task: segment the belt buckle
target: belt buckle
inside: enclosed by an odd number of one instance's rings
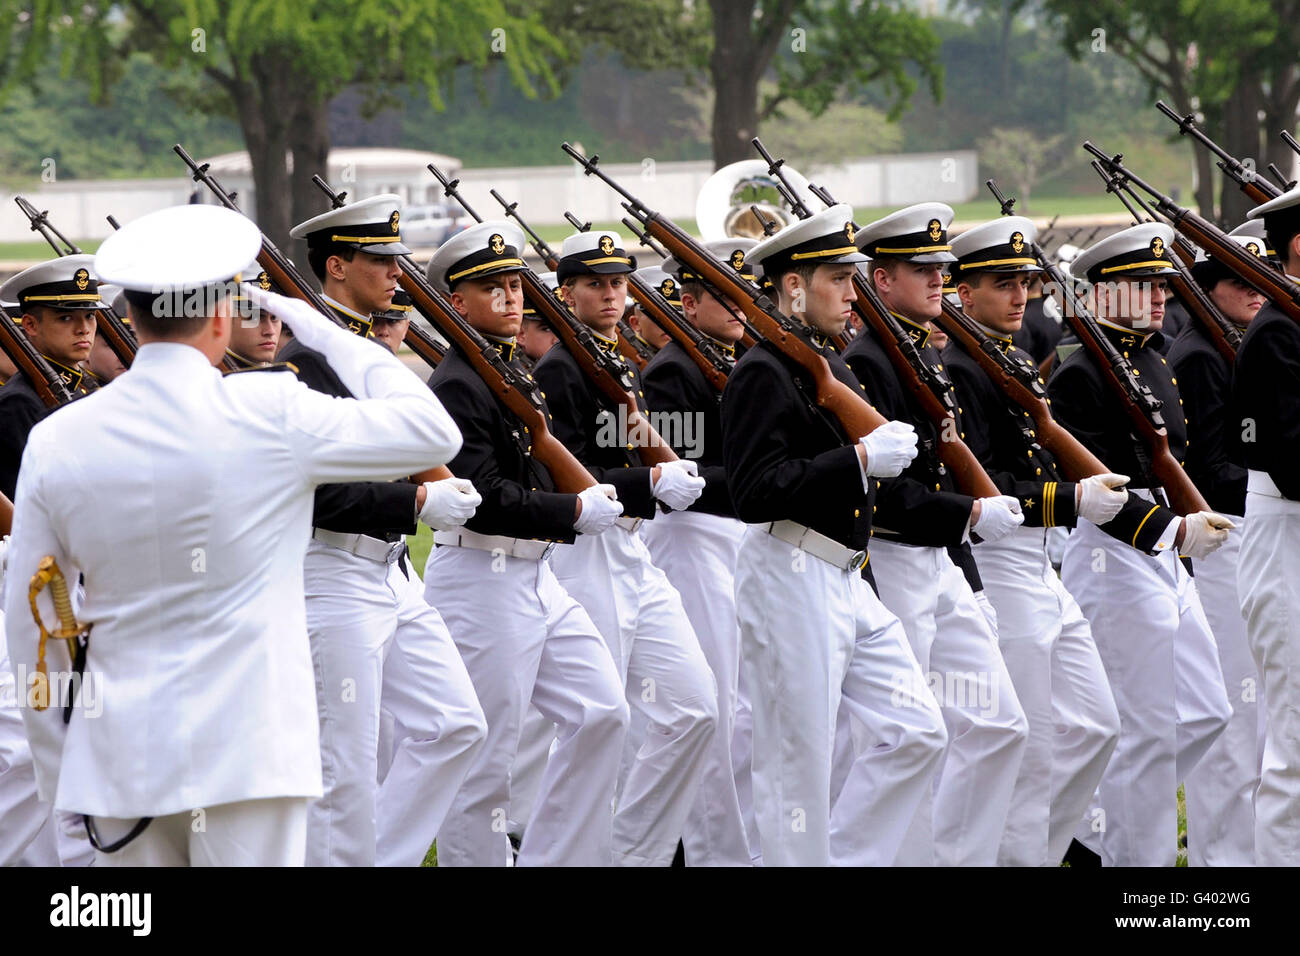
[[[860,550],[852,555],[847,570],[857,572],[867,563],[868,552],[864,550]]]
[[[390,565],[399,561],[402,555],[404,542],[399,540],[390,544],[385,560],[386,563]]]

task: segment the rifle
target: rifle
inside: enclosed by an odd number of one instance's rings
[[[950,384],[937,368],[924,360],[912,339],[880,298],[878,293],[855,267],[853,281],[857,297],[852,307],[865,324],[873,328],[900,381],[933,424],[941,437],[937,448],[927,448],[928,452],[936,454],[942,465],[951,470],[956,484],[964,493],[980,498],[997,496],[1001,494],[976,457],[962,440],[956,420],[957,406]],[[809,218],[813,213],[787,180],[783,171],[784,160],[774,160],[756,136],[751,142],[769,165],[769,170],[787,204],[800,219]],[[812,193],[829,207],[836,204],[826,189],[810,186]]]
[[[102,332],[106,341],[123,366],[129,367],[138,347],[134,334],[125,324],[110,303],[109,304],[96,312],[98,330]],[[48,211],[39,211],[23,196],[15,196],[16,203],[29,220],[31,230],[39,232],[59,257],[83,254],[83,250],[70,241],[49,222]]]
[[[1180,515],[1209,510],[1209,506],[1186,472],[1170,452],[1161,410],[1162,404],[1145,384],[1138,382],[1132,365],[1107,338],[1075,288],[1056,265],[1045,257],[1035,242],[1032,249],[1047,277],[1060,291],[1064,299],[1062,313],[1102,374],[1103,379],[1118,398],[1136,434],[1145,445],[1151,472],[1164,488],[1174,511]],[[1012,215],[1015,199],[1007,200],[990,178],[986,184],[1000,205],[1002,215]]]
[[[73,397],[62,378],[36,349],[7,311],[0,307],[0,347],[26,376],[45,405],[51,409],[71,401]]]
[[[1236,352],[1241,342],[1242,332],[1238,326],[1222,314],[1206,292],[1191,274],[1190,269],[1195,260],[1194,250],[1183,236],[1176,235],[1174,245],[1175,258],[1172,264],[1179,274],[1169,277],[1170,286],[1186,306],[1217,350],[1230,365],[1235,362]],[[1107,191],[1115,195],[1137,223],[1143,222],[1137,210],[1145,212],[1149,221],[1156,221],[1153,212],[1140,197],[1132,193],[1123,177],[1106,171],[1097,159],[1093,159],[1090,164],[1106,183]]]
[[[648,208],[598,168],[598,156],[585,157],[566,142],[561,148],[582,166],[586,175],[594,175],[625,198],[624,208],[677,259],[739,306],[761,335],[810,374],[814,381],[817,404],[833,414],[853,442],[885,423],[886,419],[856,391],[835,378],[826,359],[811,344],[809,328],[780,312],[767,295],[741,278],[731,266],[716,259],[696,240],[666,217]]]
[[[487,385],[495,397],[522,422],[531,440],[531,453],[550,473],[558,492],[577,493],[596,483],[593,477],[549,430],[545,408],[540,389],[530,376],[522,375],[501,357],[499,350],[470,324],[433,285],[410,257],[405,255],[397,257],[402,273],[398,281],[411,297],[415,308],[444,334]],[[320,175],[313,175],[313,182],[329,195],[336,207],[343,204],[345,193],[336,193]]]
[[[1190,135],[1200,144],[1220,159],[1215,164],[1231,179],[1257,204],[1261,204],[1282,194],[1276,186],[1259,176],[1255,169],[1240,162],[1210,138],[1196,123],[1194,114],[1179,115],[1162,101],[1157,101],[1156,108],[1177,124],[1181,135]]]
[[[630,372],[600,348],[590,328],[576,318],[568,308],[547,289],[533,271],[525,267],[520,273],[526,298],[538,314],[547,320],[562,344],[566,347],[588,379],[617,407],[621,406],[629,427],[629,436],[642,441],[636,448],[643,465],[652,466],[676,460],[677,456],[670,446],[660,437],[640,410],[633,392],[634,380]],[[472,218],[479,222],[484,221],[458,191],[459,180],[450,180],[432,163],[427,167],[442,185],[445,195],[456,200]]]
[[[1141,179],[1122,163],[1122,155],[1109,156],[1088,141],[1083,147],[1101,160],[1101,164],[1151,196],[1156,209],[1176,228],[1236,274],[1241,280],[1261,291],[1282,311],[1294,320],[1300,323],[1300,286],[1262,256],[1253,255],[1216,226],[1190,210],[1181,206]]]

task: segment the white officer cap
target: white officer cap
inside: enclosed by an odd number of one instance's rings
[[[1276,259],[1276,252],[1268,242],[1263,219],[1248,219],[1233,229],[1228,235],[1236,237],[1250,237],[1261,241],[1261,247],[1264,255],[1270,259]]]
[[[103,308],[104,304],[99,293],[97,275],[94,269],[95,257],[89,254],[79,254],[61,257],[32,266],[20,272],[0,287],[0,300],[16,303],[16,307],[20,312],[32,307],[49,307],[64,311]]]
[[[748,251],[746,263],[761,264],[765,274],[770,276],[778,275],[793,265],[851,264],[866,261],[856,244],[852,206],[840,203],[788,226],[760,241]]]
[[[966,276],[981,272],[1036,272],[1041,270],[1032,250],[1037,237],[1036,227],[1029,219],[1017,216],[1005,216],[968,229],[952,241],[952,254],[958,259],[950,268],[951,278],[958,283]]]
[[[751,257],[752,250],[758,245],[758,240],[746,237],[727,237],[727,238],[704,241],[700,244],[718,260],[729,265],[745,280],[757,283],[759,278],[759,272]],[[684,282],[693,281],[699,278],[690,268],[672,256],[663,262],[662,270]]]
[[[627,254],[622,238],[617,232],[592,230],[571,235],[563,241],[557,269],[557,282],[562,285],[569,277],[587,274],[609,274],[630,273],[636,269],[636,259]]]
[[[262,244],[262,235],[257,226],[245,216],[220,206],[190,204],[161,209],[129,222],[106,239],[93,259],[95,271],[103,281],[119,285],[125,290],[155,293],[190,290],[229,281],[255,257]]]
[[[426,275],[437,287],[450,292],[463,279],[482,278],[504,272],[524,270],[526,266],[521,254],[525,241],[522,229],[506,220],[488,220],[474,225],[456,235],[439,247],[426,268]]]
[[[944,203],[928,202],[909,206],[864,227],[858,231],[856,241],[858,247],[863,253],[872,258],[884,256],[916,263],[946,263],[955,261],[946,231],[954,218],[953,209]]]
[[[643,280],[647,285],[655,289],[670,304],[680,310],[681,306],[681,289],[677,279],[664,268],[659,266],[650,266],[637,270],[637,276]],[[665,265],[674,260],[665,260]]]
[[[1197,246],[1195,260],[1190,270],[1197,283],[1207,290],[1212,289],[1219,281],[1229,278],[1236,278],[1237,274],[1218,258],[1209,254],[1203,249]],[[1254,256],[1267,259],[1265,252],[1266,243],[1261,239],[1247,235],[1229,235],[1228,238]]]
[[[1093,283],[1127,277],[1170,275],[1175,273],[1169,248],[1174,238],[1174,229],[1162,223],[1143,223],[1122,230],[1094,244],[1081,252],[1072,264],[1072,273]]]
[[[297,239],[306,238],[309,247],[322,248],[337,245],[376,255],[408,255],[411,251],[400,240],[400,218],[401,198],[395,194],[382,194],[354,202],[314,217],[293,227],[290,232],[291,237]]]

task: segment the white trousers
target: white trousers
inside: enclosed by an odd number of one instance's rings
[[[573,546],[557,550],[550,559],[559,582],[584,606],[607,643],[626,688],[627,700],[647,721],[644,738],[622,781],[614,822],[614,862],[618,865],[670,865],[695,798],[718,721],[717,694],[713,677],[677,591],[651,559],[648,549],[638,535],[616,526],[597,536],[580,535]]]
[[[753,803],[763,863],[770,866],[887,865],[893,862],[908,825],[932,779],[947,740],[942,718],[897,618],[883,606],[858,572],[844,571],[752,527],[746,530],[738,559],[735,591],[742,643],[741,665],[751,698]],[[838,714],[843,703],[852,740],[851,762],[837,795],[832,795],[831,780]]]
[[[1255,801],[1255,862],[1261,866],[1300,866],[1300,574],[1300,502],[1248,492],[1246,503],[1246,524],[1241,542],[1238,570],[1240,605],[1254,659],[1263,685],[1262,701],[1267,715],[1262,773]]]
[[[642,526],[643,537],[657,566],[663,569],[671,584],[677,589],[717,685],[718,726],[707,756],[697,797],[686,822],[683,838],[686,865],[745,866],[752,864],[736,786],[732,757],[740,662],[740,637],[734,598],[734,578],[737,556],[746,525],[734,519],[705,513],[675,512],[662,515]]]
[[[313,802],[309,816],[308,865],[417,866],[421,863],[488,731],[470,677],[442,618],[423,598],[421,583],[412,570],[359,558],[312,542],[304,573],[308,624],[320,714],[323,797]],[[377,784],[381,704],[403,728],[382,784]]]
[[[1049,560],[1045,529],[1022,527],[996,542],[978,544],[975,549],[984,591],[996,609],[999,646],[1029,724],[1029,739],[1014,790],[998,856],[999,866],[1058,866],[1118,741],[1120,719],[1088,621],[1059,579]]]
[[[1176,790],[1230,720],[1231,707],[1225,694],[1216,646],[1193,582],[1172,549],[1152,558],[1110,536],[1082,518],[1065,547],[1061,578],[1089,620],[1120,715],[1120,737],[1098,787],[1096,802],[1080,825],[1076,837],[1099,853],[1107,866],[1172,866],[1177,856]]]
[[[518,857],[519,865],[609,865],[611,859],[612,802],[628,715],[623,686],[606,645],[586,611],[561,587],[547,562],[458,547],[436,547],[425,571],[426,595],[439,606],[459,648],[487,717],[487,741],[464,781],[438,839],[438,865],[505,866],[512,855],[507,837],[511,799],[511,774],[525,714],[531,702],[550,724],[558,726],[556,745],[542,775]]]
[[[1028,723],[997,643],[997,635],[961,571],[942,548],[929,548],[872,540],[871,565],[883,604],[898,616],[924,674],[940,706],[948,733],[947,749],[930,798],[922,804],[897,862],[901,865],[995,865],[1029,731]]]
[[[1260,779],[1260,764],[1263,736],[1260,732],[1265,711],[1259,702],[1260,684],[1242,616],[1237,583],[1238,560],[1246,519],[1232,516],[1240,530],[1232,532],[1222,547],[1194,564],[1195,584],[1218,648],[1220,665],[1232,715],[1226,728],[1185,779],[1189,866],[1254,866],[1255,827],[1254,798]]]
[[[288,797],[233,802],[154,818],[144,831],[123,848],[109,854],[95,851],[95,867],[171,867],[194,866],[231,867],[281,867],[305,865],[308,798]],[[138,820],[95,816],[94,824],[102,844],[109,845],[129,832]]]

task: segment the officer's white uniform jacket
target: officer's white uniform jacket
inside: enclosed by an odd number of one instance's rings
[[[334,398],[309,389],[290,374],[266,371],[222,377],[195,348],[173,343],[146,344],[114,385],[58,411],[35,428],[22,460],[5,604],[11,658],[16,669],[35,670],[37,633],[27,601],[27,585],[42,555],[54,554],[70,583],[85,574],[85,599],[77,616],[93,625],[86,671],[96,676],[103,714],[77,711],[65,728],[61,707],[23,710],[42,798],[66,810],[114,817],[157,816],[234,801],[321,794],[318,720],[304,609],[303,562],[317,483],[394,479],[449,460],[461,445],[460,431],[430,391],[389,353],[340,330],[312,347],[339,354],[357,400]],[[46,654],[50,672],[69,668],[64,643],[52,640]]]

